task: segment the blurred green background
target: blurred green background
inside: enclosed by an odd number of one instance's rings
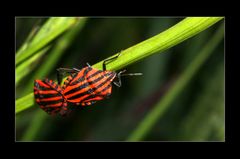
[[[58,116],[54,117],[48,115],[39,108],[36,104],[32,107],[16,115],[16,141],[125,141],[146,115],[178,79],[181,74],[198,54],[218,28],[225,21],[221,21],[195,36],[160,54],[156,54],[125,68],[130,72],[142,72],[144,76],[126,77],[122,79],[122,88],[113,87],[113,92],[110,99],[100,101],[93,105],[88,107],[80,107],[68,117],[64,118]],[[20,81],[16,88],[16,98],[24,96],[33,91],[33,79],[47,77],[51,79],[56,79],[56,70],[58,67],[77,68],[85,67],[87,62],[92,65],[120,51],[132,46],[165,30],[182,20],[184,18],[87,18],[72,30],[66,32],[52,42],[47,52],[31,65],[32,68],[30,73]],[[224,42],[223,40],[180,94],[168,108],[151,130],[142,141],[225,141],[224,98]],[[24,42],[33,28],[40,26],[46,22],[47,18],[16,18],[16,50],[18,50]]]

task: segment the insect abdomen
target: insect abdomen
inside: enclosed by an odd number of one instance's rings
[[[34,93],[36,102],[40,105],[40,108],[50,114],[54,114],[58,113],[63,105],[64,100],[62,94],[60,93],[61,89],[57,84],[52,81],[50,81],[46,79],[46,80],[43,81],[39,80],[35,80],[34,83]]]
[[[75,77],[72,81],[70,81],[63,93],[65,97],[68,101],[69,102],[85,105],[90,105],[94,103],[99,100],[101,100],[110,95],[111,93],[112,88],[111,83],[113,79],[114,77],[115,79],[115,74],[114,72],[98,70],[90,67],[84,67]]]

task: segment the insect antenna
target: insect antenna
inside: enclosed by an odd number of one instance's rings
[[[120,76],[135,76],[144,75],[141,73],[129,73],[125,74],[120,74]]]
[[[121,77],[124,76],[133,76],[144,75],[141,73],[132,73],[122,74],[127,71],[125,70],[121,71],[117,74],[118,81],[116,82],[117,81],[113,82],[116,86],[121,87],[121,83],[122,85],[121,81]]]

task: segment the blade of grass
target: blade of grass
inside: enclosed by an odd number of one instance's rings
[[[18,65],[25,60],[31,56],[37,51],[45,46],[54,39],[68,29],[74,24],[75,24],[78,18],[60,17],[62,18],[57,17],[59,18],[50,18],[43,26],[34,37],[31,42],[30,41],[27,45],[23,44],[24,48],[20,48],[16,55],[16,65]]]
[[[34,97],[33,93],[31,93],[27,95],[16,101],[16,113],[17,113],[23,110],[28,108],[34,104],[34,103],[33,99]],[[67,42],[66,39],[71,41],[72,40],[74,35],[75,35],[76,31],[82,27],[82,24],[80,24],[77,29],[72,31],[74,32],[71,32],[65,36],[65,38],[59,40],[60,44],[66,43],[65,47],[71,43],[69,42]],[[52,56],[50,57],[52,58],[57,57],[54,55],[58,55],[62,53],[60,52],[64,50],[59,49],[60,45],[56,45],[56,46],[53,50]],[[42,64],[41,71],[42,72],[37,72],[41,74],[39,75],[46,75],[44,74],[49,72],[50,71],[45,71],[46,67],[43,65]],[[52,67],[51,65],[50,68]],[[56,60],[55,58],[54,60]],[[29,100],[31,101],[28,101]]]
[[[186,18],[177,24],[163,32],[138,44],[127,49],[121,52],[121,54],[118,58],[118,59],[113,61],[107,65],[107,69],[110,70],[117,70],[121,69],[126,66],[131,64],[142,59],[155,53],[158,53],[163,51],[178,44],[183,41],[194,36],[195,35],[211,26],[222,19],[224,18],[222,17],[188,17],[190,18]],[[94,65],[93,66],[93,67],[98,69],[102,69],[102,64],[104,60]]]
[[[32,93],[29,94],[21,98],[16,101],[16,106],[15,110],[16,114],[32,106],[33,104],[34,106],[34,94]]]
[[[49,74],[55,67],[60,58],[65,52],[65,51],[71,44],[74,39],[78,34],[78,33],[83,27],[87,19],[86,18],[82,18],[77,20],[79,21],[75,23],[77,24],[75,25],[59,39],[53,47],[51,52],[50,52],[46,58],[47,60],[44,61],[44,64],[41,64],[38,69],[34,71],[34,73],[30,79],[29,79],[25,88],[23,91],[23,94],[29,93],[32,89],[33,82],[35,79],[39,79],[43,78]]]
[[[20,80],[24,78],[22,77],[25,77],[29,72],[30,74],[31,70],[35,67],[32,67],[32,63],[36,62],[39,58],[41,58],[44,53],[48,50],[49,50],[50,47],[47,47],[43,49],[38,52],[33,56],[27,60],[23,63],[20,64],[16,69],[16,82],[15,80],[16,85],[18,85]]]
[[[140,43],[121,52],[121,54],[118,58],[117,60],[111,61],[112,62],[107,64],[107,69],[110,70],[117,70],[122,68],[135,62],[144,58],[160,51],[162,51],[174,46],[183,41],[189,38],[206,29],[214,24],[220,20],[224,18],[220,17],[198,17],[196,18],[192,17],[190,18],[186,18],[177,24],[163,32],[151,38]],[[102,65],[103,61],[100,62],[92,66],[93,67],[98,69],[102,69]],[[18,105],[15,106],[18,107]]]
[[[28,74],[33,69],[32,65],[33,63],[35,67],[36,65],[37,64],[33,62],[36,62],[50,47],[51,46],[46,46],[48,47],[43,48],[39,51],[34,54],[24,62],[20,63],[16,68],[16,85],[18,85],[20,80]],[[29,35],[26,39],[22,46],[19,50],[18,52],[23,52],[27,47],[31,41],[35,36],[40,27],[39,26],[38,24],[40,21],[38,21],[33,28]]]
[[[22,46],[21,47],[18,51],[19,52],[23,52],[21,51],[25,50],[28,45],[28,44],[36,34],[40,28],[41,27],[37,24],[35,24],[35,27],[34,25],[31,31],[25,41],[24,41]],[[39,20],[38,23],[40,22]]]
[[[212,72],[211,75],[207,78],[207,82],[204,86],[203,91],[198,97],[192,104],[192,109],[190,109],[188,114],[185,115],[179,126],[180,131],[178,131],[178,139],[189,140],[202,141],[206,141],[210,135],[215,134],[212,136],[216,136],[217,132],[218,133],[223,135],[216,139],[219,140],[224,140],[224,84],[224,64],[223,62],[217,65],[219,66],[215,70],[217,71]],[[218,131],[222,130],[222,132]]]
[[[74,39],[78,34],[83,27],[87,19],[85,18],[81,18],[75,26],[59,39],[56,44],[53,48],[51,52],[48,57],[48,61],[45,62],[43,66],[42,64],[35,73],[33,77],[30,81],[28,86],[25,88],[27,88],[25,91],[28,89],[32,89],[32,85],[31,81],[32,81],[36,78],[34,77],[41,78],[49,74],[50,70],[52,70],[57,63],[60,57],[71,44]],[[30,141],[34,140],[40,131],[44,122],[48,116],[43,111],[39,110],[35,113],[34,119],[30,122],[30,123],[23,136],[21,139],[23,141]]]
[[[148,134],[151,129],[167,109],[176,97],[183,89],[190,80],[207,59],[222,40],[223,38],[223,30],[224,28],[223,23],[216,32],[215,34],[206,45],[198,55],[191,63],[188,67],[179,78],[177,81],[167,93],[146,116],[140,123],[137,127],[130,135],[127,140],[128,141],[137,141],[141,140]]]

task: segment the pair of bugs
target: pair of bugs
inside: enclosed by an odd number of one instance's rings
[[[75,68],[71,69],[65,68],[61,68],[57,69],[57,74],[58,84],[53,81],[48,79],[40,80],[34,80],[34,92],[36,103],[41,106],[39,107],[51,115],[59,114],[62,116],[69,114],[76,106],[80,105],[82,106],[91,105],[99,101],[107,98],[111,95],[112,91],[112,83],[119,87],[121,86],[121,76],[143,75],[140,73],[134,73],[124,74],[125,70],[121,71],[117,73],[113,71],[106,70],[106,63],[117,58],[120,54],[120,52],[117,56],[107,59],[103,63],[103,70],[93,69],[89,64],[85,67],[80,70]],[[60,86],[62,78],[64,73],[69,73],[69,75],[64,82],[63,86]]]

